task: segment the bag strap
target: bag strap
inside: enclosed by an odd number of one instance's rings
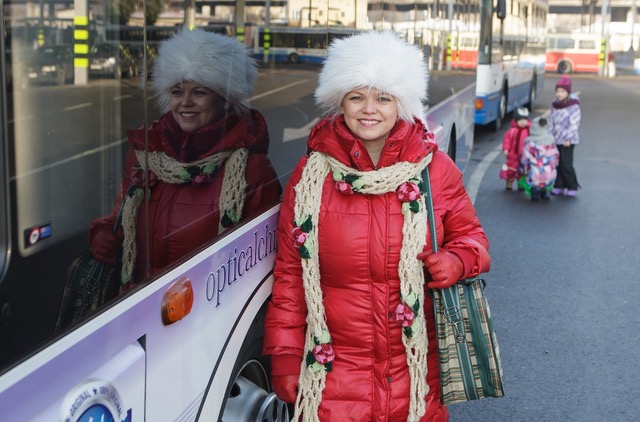
[[[429,230],[431,236],[433,253],[438,252],[437,233],[434,218],[434,212],[430,179],[429,170],[429,165],[426,165],[422,172],[423,186],[423,192],[425,196],[425,204],[426,206]]]
[[[475,382],[472,370],[473,367],[469,350],[466,344],[466,335],[463,318],[460,295],[457,283],[447,288],[433,291],[434,295],[442,301],[444,316],[448,323],[452,325],[455,333],[456,350],[461,361],[460,370],[466,395],[470,400],[479,398],[475,386]],[[425,203],[427,211],[429,230],[431,237],[433,253],[438,252],[438,246],[432,195],[428,164],[422,172],[423,184],[423,191],[425,195]],[[436,306],[435,313],[439,312]],[[467,280],[463,280],[459,282],[463,283]]]

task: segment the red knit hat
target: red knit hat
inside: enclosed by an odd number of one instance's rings
[[[571,93],[572,84],[571,81],[568,76],[564,75],[563,75],[556,85],[556,89],[561,88],[566,89],[567,93]]]

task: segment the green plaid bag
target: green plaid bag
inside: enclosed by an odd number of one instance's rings
[[[119,268],[105,264],[95,259],[90,250],[86,250],[73,260],[67,271],[67,278],[56,326],[56,332],[86,317],[104,304],[118,295],[120,286],[120,275]]]
[[[485,280],[479,277],[463,280],[448,288],[433,290],[437,343],[438,347],[442,402],[446,405],[489,397],[504,397],[503,382],[503,374],[499,348],[492,322],[489,306],[484,294]],[[438,250],[428,167],[423,172],[426,205],[434,253]]]
[[[436,321],[436,331],[439,357],[442,401],[445,405],[488,397],[504,397],[502,374],[502,368],[499,348],[492,322],[489,306],[483,292],[485,281],[479,277],[461,281],[449,288],[433,291]]]

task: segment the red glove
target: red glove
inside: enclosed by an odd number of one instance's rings
[[[431,282],[427,282],[427,286],[432,289],[443,289],[451,286],[461,279],[464,269],[462,260],[455,254],[440,249],[435,255],[429,251],[425,251],[419,254],[417,258],[423,261],[425,266],[431,275]]]
[[[298,383],[302,358],[294,355],[271,355],[272,374],[271,378],[272,390],[280,399],[288,403],[295,403],[297,394]]]
[[[272,375],[271,379],[273,392],[277,395],[277,397],[287,403],[295,403],[297,395],[297,390],[299,375],[277,375],[279,376]]]
[[[105,228],[95,232],[93,239],[90,240],[90,244],[93,256],[99,261],[113,266],[117,265],[118,259],[118,254],[122,243],[118,236],[113,232],[111,228]]]

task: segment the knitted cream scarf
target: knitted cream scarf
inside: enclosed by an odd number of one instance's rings
[[[310,155],[302,174],[301,181],[294,187],[296,194],[294,209],[296,230],[303,235],[300,249],[303,283],[308,311],[304,354],[299,381],[299,390],[295,405],[295,412],[292,420],[298,420],[302,415],[305,421],[318,421],[318,410],[326,380],[326,372],[330,370],[334,356],[323,303],[321,290],[317,231],[323,186],[327,173],[331,170],[338,189],[340,184],[348,183],[355,192],[372,195],[378,195],[396,191],[404,183],[409,181],[421,187],[421,172],[432,159],[432,154],[427,155],[421,162],[415,163],[400,162],[392,166],[373,171],[362,172],[349,167],[323,153],[315,152]],[[413,322],[409,329],[405,328],[403,338],[411,380],[410,395],[410,405],[408,421],[418,421],[425,412],[425,397],[429,390],[426,380],[427,372],[427,346],[428,341],[424,316],[424,280],[423,263],[416,258],[426,245],[427,223],[424,195],[420,194],[415,201],[403,203],[404,224],[402,229],[403,237],[398,271],[400,282],[402,303],[415,310]]]
[[[135,154],[143,171],[151,170],[161,180],[166,183],[179,184],[192,182],[199,176],[210,177],[220,165],[225,164],[225,168],[219,201],[220,219],[218,232],[222,233],[226,228],[240,220],[245,200],[246,181],[245,176],[248,153],[248,149],[238,149],[233,151],[225,151],[193,162],[185,163],[180,162],[160,151],[148,152],[136,150]],[[131,186],[124,200],[122,208],[122,224],[124,235],[121,280],[123,286],[131,281],[137,253],[136,242],[136,226],[138,209],[144,197],[144,188],[140,186]]]

